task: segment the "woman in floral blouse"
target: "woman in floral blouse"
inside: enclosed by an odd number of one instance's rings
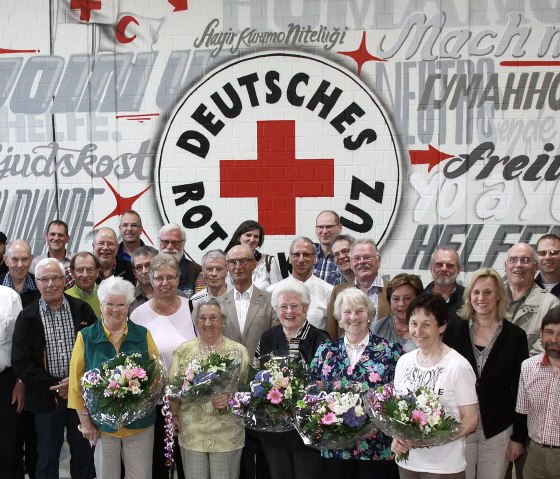
[[[344,337],[325,343],[319,347],[311,364],[311,373],[314,378],[324,383],[332,383],[343,388],[352,383],[358,383],[364,391],[393,381],[396,364],[403,351],[400,345],[377,336],[368,330],[375,311],[374,306],[366,294],[356,288],[347,288],[337,296],[334,307],[334,316],[345,331]],[[362,440],[349,449],[333,450],[323,450],[321,454],[325,462],[326,476],[333,479],[343,477],[347,478],[390,479],[398,477],[398,472],[391,451],[391,438],[381,433],[375,433]]]

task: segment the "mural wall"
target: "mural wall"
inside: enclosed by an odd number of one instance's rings
[[[382,274],[391,276],[403,270],[416,272],[428,279],[429,257],[438,245],[456,245],[467,273],[485,265],[503,270],[504,253],[514,241],[534,242],[542,233],[560,233],[560,150],[560,2],[553,0],[387,1],[383,0],[37,0],[1,0],[0,9],[0,227],[10,239],[28,238],[36,255],[44,251],[43,233],[48,222],[59,217],[71,226],[71,250],[90,249],[93,227],[118,227],[118,213],[131,208],[142,213],[145,243],[156,243],[159,226],[170,221],[182,223],[188,232],[187,252],[198,261],[206,249],[225,247],[234,228],[244,219],[259,219],[267,234],[263,251],[276,254],[283,265],[293,235],[314,236],[314,216],[325,208],[340,212],[346,234],[377,239],[382,256]]]

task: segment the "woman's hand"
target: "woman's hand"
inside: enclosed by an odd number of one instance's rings
[[[99,429],[91,420],[89,416],[78,411],[80,418],[80,424],[78,427],[78,429],[82,434],[85,439],[89,440],[92,445],[95,446],[100,435]]]
[[[408,452],[409,448],[406,441],[404,439],[397,437],[395,437],[392,442],[391,447],[392,452],[396,453],[397,454],[404,454]]]
[[[512,462],[519,458],[523,453],[524,452],[524,448],[523,444],[520,443],[512,440],[510,440],[506,451],[506,457],[508,461]]]
[[[215,409],[226,409],[228,405],[228,395],[226,394],[221,394],[219,395],[215,395],[212,400],[212,404]]]
[[[182,432],[182,428],[180,418],[176,413],[172,417],[173,431],[173,435],[176,436],[180,435]]]

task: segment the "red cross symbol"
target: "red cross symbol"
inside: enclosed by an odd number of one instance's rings
[[[220,160],[220,179],[221,183],[220,196],[224,198],[233,198],[256,197],[258,201],[258,220],[263,226],[267,235],[292,235],[296,233],[295,210],[295,197],[334,197],[334,159],[296,159],[295,154],[295,121],[291,120],[257,121],[257,160]]]
[[[98,10],[102,9],[101,0],[70,0],[70,9],[80,9],[80,20],[82,21],[89,22],[91,18],[91,14],[92,10]]]

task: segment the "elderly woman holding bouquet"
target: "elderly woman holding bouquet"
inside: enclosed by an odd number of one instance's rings
[[[113,359],[120,353],[129,355],[138,354],[140,358],[136,364],[147,364],[150,360],[158,357],[159,353],[148,330],[129,321],[128,316],[128,308],[134,299],[134,286],[129,282],[119,277],[110,277],[100,284],[98,292],[102,315],[96,323],[78,333],[71,359],[68,406],[78,411],[81,424],[80,429],[84,437],[97,445],[95,449],[95,467],[98,479],[120,479],[122,458],[127,477],[138,479],[151,479],[151,469],[155,414],[155,398],[151,408],[147,404],[145,414],[139,413],[137,419],[120,427],[115,427],[114,423],[118,421],[111,411],[88,411],[84,404],[81,382],[85,372],[101,368],[104,363]],[[142,389],[141,381],[131,380],[129,385],[132,390],[137,386]],[[132,393],[131,408],[138,407]],[[107,414],[107,421],[102,418],[104,412]]]
[[[334,306],[334,316],[344,330],[344,337],[325,343],[319,347],[311,364],[311,377],[325,384],[333,384],[343,390],[353,384],[359,385],[362,392],[393,381],[396,364],[402,352],[401,346],[396,343],[386,340],[370,332],[369,327],[374,316],[375,309],[368,296],[359,289],[349,288],[342,291],[336,298]],[[321,454],[324,459],[326,477],[337,479],[342,477],[351,478],[384,478],[388,479],[397,477],[397,470],[390,447],[391,439],[380,432],[375,432],[346,449],[322,450]]]
[[[394,437],[392,445],[393,451],[399,454],[409,455],[407,459],[397,459],[401,479],[421,479],[425,477],[460,479],[465,478],[465,469],[464,438],[476,429],[478,417],[477,397],[475,388],[476,378],[468,360],[442,342],[442,336],[446,327],[448,315],[448,307],[443,297],[437,294],[422,294],[415,298],[408,307],[407,314],[410,334],[418,348],[402,356],[397,365],[394,382],[396,390],[403,392],[408,391],[414,392],[423,387],[436,394],[446,414],[455,416],[461,420],[460,430],[454,435],[454,440],[444,445],[427,448],[415,448],[414,443],[402,437]]]
[[[482,478],[500,479],[504,477],[509,461],[514,461],[522,454],[527,435],[526,416],[515,413],[515,409],[521,366],[522,362],[529,357],[526,333],[519,327],[507,320],[508,297],[501,278],[495,270],[486,268],[477,271],[473,274],[464,292],[464,304],[459,314],[465,319],[456,331],[456,335],[449,338],[448,344],[453,347],[468,360],[477,378],[477,390],[480,413],[477,430],[466,438],[466,479]]]
[[[245,438],[244,427],[227,411],[228,395],[225,391],[191,401],[187,395],[182,404],[173,399],[170,404],[174,429],[179,436],[179,443],[186,479],[235,479],[239,477],[240,460]],[[244,346],[227,338],[223,334],[226,318],[222,312],[220,304],[215,298],[207,297],[198,303],[193,312],[193,318],[198,334],[196,339],[185,342],[175,350],[170,370],[171,383],[175,382],[178,376],[179,382],[192,381],[193,359],[201,365],[208,354],[217,354],[224,358],[224,363],[234,356],[240,363],[239,379],[245,381],[249,365],[248,352]]]
[[[274,353],[283,352],[289,355],[291,361],[303,361],[306,365],[310,364],[319,346],[330,338],[324,330],[319,329],[308,323],[306,316],[308,308],[311,302],[310,292],[306,285],[298,281],[288,281],[273,291],[271,300],[272,306],[276,311],[281,324],[263,333],[255,354],[258,360]],[[271,479],[323,479],[325,474],[320,455],[318,451],[305,446],[297,431],[293,430],[288,432],[258,432],[269,467]]]

